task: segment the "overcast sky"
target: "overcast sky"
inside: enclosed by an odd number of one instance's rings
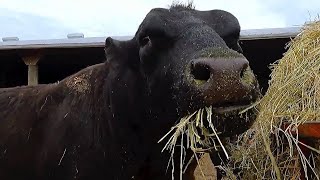
[[[82,32],[86,37],[125,36],[134,34],[138,26],[148,12],[155,7],[162,7],[167,8],[174,0],[118,0],[114,1],[108,0],[0,0],[0,37],[17,36],[21,39],[41,39],[66,38],[68,33],[75,33]],[[252,29],[282,27],[288,27],[300,25],[306,21],[313,20],[320,14],[320,0],[192,0],[197,9],[201,10],[222,9],[231,12],[239,19],[242,29]],[[181,0],[178,2],[186,2],[189,0]]]

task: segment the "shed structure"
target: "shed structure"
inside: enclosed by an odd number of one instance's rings
[[[106,37],[85,37],[81,34],[69,34],[66,39],[29,40],[20,40],[16,37],[8,37],[2,38],[4,42],[0,42],[0,87],[10,87],[26,85],[31,85],[53,83],[58,81],[88,66],[105,61],[104,50],[104,44]],[[301,27],[289,27],[285,28],[255,29],[242,30],[240,34],[240,42],[245,55],[253,68],[263,89],[265,90],[269,77],[270,71],[268,67],[269,64],[281,58],[286,49],[286,44],[300,32]],[[132,36],[119,36],[113,38],[121,40],[127,40],[132,38]]]

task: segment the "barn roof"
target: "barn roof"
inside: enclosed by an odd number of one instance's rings
[[[71,48],[94,47],[103,47],[106,37],[82,37],[76,38],[72,37],[74,38],[58,39],[32,40],[17,40],[0,42],[0,50],[21,49],[28,49],[49,48]],[[252,29],[242,30],[240,34],[240,39],[243,40],[269,39],[284,38],[290,38],[295,36],[301,31],[301,25],[296,27],[276,28],[256,29]],[[116,36],[112,38],[122,40],[126,40],[132,38],[132,36]]]

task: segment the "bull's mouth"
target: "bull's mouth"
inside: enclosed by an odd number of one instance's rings
[[[180,157],[183,157],[183,153],[182,149],[191,149],[194,153],[195,157],[197,153],[203,153],[205,152],[210,153],[214,150],[220,150],[224,151],[227,158],[229,157],[227,152],[221,139],[225,137],[231,137],[235,135],[240,134],[246,131],[253,123],[256,117],[256,111],[254,107],[255,103],[251,103],[244,105],[235,105],[219,107],[215,107],[211,106],[198,109],[192,113],[181,118],[179,122],[165,135],[158,141],[160,142],[167,138],[166,137],[170,137],[164,146],[163,150],[167,149],[171,152],[171,156],[170,161],[174,162],[173,157],[175,150],[176,145],[179,144],[180,153]]]
[[[254,107],[255,103],[251,103],[246,105],[236,105],[221,107],[214,107],[212,106],[201,108],[181,118],[179,122],[159,141],[161,141],[169,134],[173,133],[169,141],[173,144],[176,144],[178,138],[182,136],[187,136],[188,142],[192,143],[186,147],[192,146],[191,147],[194,151],[198,147],[203,150],[210,147],[210,146],[214,145],[216,139],[227,137],[231,137],[242,133],[249,129],[253,123],[256,117],[256,110]]]
[[[254,104],[250,104],[248,105],[236,105],[232,106],[220,107],[212,107],[213,111],[216,113],[220,114],[229,113],[242,111],[246,109],[251,107]]]
[[[238,135],[244,132],[251,127],[251,126],[256,118],[257,111],[254,107],[256,103],[249,103],[251,104],[242,105],[238,105],[219,107],[211,107],[212,111],[211,119],[212,123],[213,126],[219,135],[220,138],[231,137]],[[202,121],[205,122],[205,127],[209,127],[208,121]],[[204,111],[205,116],[208,115]]]
[[[212,115],[211,116],[211,120],[212,124],[215,129],[219,134],[220,137],[230,137],[235,136],[244,132],[252,125],[256,117],[257,112],[255,108],[254,109],[255,103],[250,103],[248,104],[242,105],[238,105],[224,106],[220,107],[210,106]],[[210,129],[209,126],[208,121],[204,119],[207,118],[207,111],[204,111],[203,118],[204,125],[205,127]],[[210,107],[206,107],[202,109],[209,108]]]

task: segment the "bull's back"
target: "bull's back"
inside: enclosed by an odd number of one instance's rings
[[[37,116],[39,114],[41,107],[39,108],[40,104],[44,102],[44,97],[49,93],[45,91],[50,88],[50,85],[41,85],[37,86],[27,86],[11,88],[0,89],[0,118],[1,116],[0,123],[0,144],[4,143],[8,138],[14,134],[24,134],[23,131],[29,128],[36,122]]]
[[[33,134],[39,120],[38,116],[41,108],[41,103],[44,103],[44,98],[47,94],[46,90],[50,88],[51,85],[41,85],[37,86],[27,86],[11,88],[0,89],[0,151],[1,155],[0,164],[0,178],[10,178],[5,175],[12,176],[19,176],[19,174],[10,173],[10,171],[16,170],[22,174],[32,173],[32,168],[34,168],[36,159],[34,157],[35,152],[39,149],[39,143],[34,143],[35,139],[34,138],[30,138]],[[25,172],[21,172],[22,169]]]
[[[76,150],[71,148],[87,143],[86,136],[91,127],[90,124],[93,114],[92,109],[94,101],[92,97],[95,82],[91,81],[98,78],[91,76],[97,76],[101,65],[97,65],[85,69],[75,74],[70,76],[58,83],[45,85],[28,86],[0,89],[0,179],[14,179],[41,178],[49,176],[59,173],[64,174],[64,178],[67,178],[68,171],[77,171],[73,164],[69,153]],[[67,168],[72,166],[71,170]]]

